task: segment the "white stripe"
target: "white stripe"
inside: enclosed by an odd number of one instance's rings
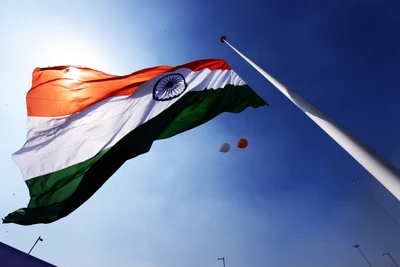
[[[213,70],[205,69],[195,72],[189,69],[180,69],[172,73],[181,73],[185,78],[188,85],[187,89],[180,97],[167,101],[154,101],[152,97],[152,91],[155,84],[165,73],[147,82],[139,87],[133,95],[112,97],[95,104],[76,114],[62,117],[28,117],[28,129],[27,140],[23,147],[13,155],[13,160],[20,168],[25,180],[53,172],[84,161],[94,156],[99,152],[114,145],[132,130],[158,115],[177,101],[185,94],[190,91],[200,91],[206,89],[213,89],[224,88],[227,84],[238,85],[245,85],[244,81],[232,70]]]

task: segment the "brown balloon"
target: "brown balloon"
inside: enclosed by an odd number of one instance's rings
[[[248,141],[245,139],[243,138],[239,140],[237,146],[239,148],[243,149],[247,147],[248,145]]]

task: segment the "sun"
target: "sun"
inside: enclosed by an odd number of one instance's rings
[[[68,67],[66,71],[67,73],[68,78],[73,80],[78,81],[81,74],[81,70],[78,68],[73,66],[69,66],[71,67]]]
[[[91,42],[88,39],[70,36],[66,37],[55,37],[44,44],[37,53],[38,57],[40,55],[39,63],[45,66],[71,66],[70,73],[71,73],[72,77],[78,78],[80,72],[78,68],[73,68],[72,66],[80,66],[100,68],[106,64],[103,54],[102,48],[95,42]]]

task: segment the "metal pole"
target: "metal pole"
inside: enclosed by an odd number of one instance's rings
[[[390,254],[389,252],[387,253],[382,253],[381,256],[388,255],[397,267],[399,267],[399,266]]]
[[[369,266],[373,267],[372,266],[365,256],[359,248],[360,247],[357,248],[364,258],[369,265]]]
[[[40,237],[42,236],[39,236],[38,238],[28,253],[28,256],[30,254],[33,249],[36,245],[39,240],[42,241],[44,240]]]
[[[222,260],[223,262],[223,267],[225,267],[225,257],[221,257],[223,258],[219,258],[216,260]]]
[[[395,261],[390,254],[389,252],[388,255],[392,260],[397,267],[399,267],[399,266]]]
[[[226,44],[230,47],[261,74],[300,109],[312,120],[319,126],[356,160],[399,200],[400,200],[400,171],[394,166],[375,152],[360,140],[336,122],[307,100],[292,89],[286,86],[275,78],[270,74],[255,63],[229,43],[227,41],[225,35],[220,38],[221,42]]]
[[[359,247],[361,246],[358,244],[354,245],[353,247],[357,248],[366,261],[369,265],[371,267],[372,267],[372,266],[365,256],[362,252]]]

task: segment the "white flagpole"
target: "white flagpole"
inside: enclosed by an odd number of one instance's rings
[[[367,170],[386,188],[400,201],[400,171],[394,166],[375,152],[360,140],[353,135],[311,103],[292,89],[286,86],[239,51],[227,41],[225,35],[220,38],[221,43],[225,43],[231,48],[268,80],[282,93],[307,115],[312,120],[319,126],[356,160]]]

